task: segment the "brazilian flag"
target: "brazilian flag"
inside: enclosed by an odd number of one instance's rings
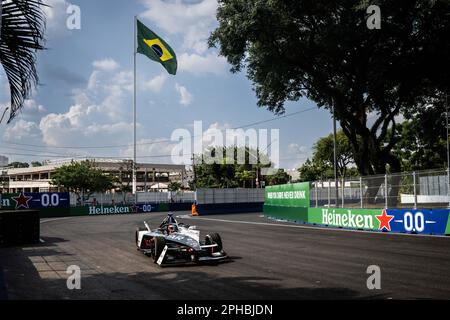
[[[174,52],[170,46],[161,38],[155,33],[148,28],[142,23],[137,19],[137,52],[144,55],[153,60],[162,64],[169,74],[175,75],[177,70],[177,61],[176,56]]]

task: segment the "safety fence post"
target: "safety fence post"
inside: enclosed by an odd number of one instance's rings
[[[417,209],[417,194],[416,177],[416,172],[413,172],[413,182],[414,198],[414,209]]]
[[[360,177],[360,200],[361,210],[363,207],[363,192],[362,181],[362,177]]]
[[[385,209],[388,209],[388,185],[387,187],[388,181],[388,177],[386,173],[385,175],[384,189],[385,197]]]
[[[318,205],[318,183],[317,180],[314,184],[315,190],[315,206],[317,209]]]
[[[331,182],[332,181],[328,180],[328,207],[330,207],[331,203]]]

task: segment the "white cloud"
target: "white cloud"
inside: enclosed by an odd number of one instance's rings
[[[49,114],[42,118],[39,125],[45,143],[51,146],[84,145],[94,145],[100,141],[114,141],[114,144],[129,143],[133,128],[130,122],[130,109],[125,108],[129,105],[133,85],[131,72],[126,70],[119,70],[120,66],[110,59],[105,59],[93,63],[94,70],[91,74],[89,82],[86,88],[74,90],[74,104],[70,106],[67,112]],[[117,70],[111,75],[111,70]]]
[[[3,139],[9,141],[26,141],[30,143],[36,140],[40,140],[41,133],[36,123],[31,121],[27,121],[20,119],[15,121],[12,125],[7,126],[5,130],[3,135]]]
[[[57,37],[62,37],[66,36],[70,34],[70,29],[69,31],[66,25],[68,16],[66,12],[68,6],[70,6],[70,3],[64,0],[43,0],[43,3],[47,6],[42,6],[42,10],[43,10],[46,16],[46,34],[48,38]]]
[[[182,86],[177,83],[176,82],[175,87],[176,91],[180,94],[180,104],[187,106],[191,104],[193,100],[193,95],[185,88],[187,87]]]
[[[114,59],[110,58],[104,58],[106,59],[94,61],[93,63],[93,67],[96,69],[103,71],[113,71],[117,70],[120,66]]]
[[[183,38],[182,49],[187,52],[192,52],[196,54],[190,56],[184,52],[179,60],[181,69],[186,60],[195,60],[187,64],[185,70],[192,71],[196,71],[196,69],[189,66],[193,63],[204,62],[201,58],[210,64],[213,61],[211,53],[205,56],[208,50],[207,39],[217,23],[216,16],[218,5],[218,0],[206,0],[195,2],[189,2],[181,0],[166,1],[162,0],[142,0],[147,9],[142,16],[150,20],[165,32],[171,34],[181,35]],[[205,71],[218,74],[217,69],[222,70],[225,59],[214,57],[216,61],[217,66],[210,71]]]
[[[296,143],[292,143],[287,146],[287,152],[280,158],[282,167],[289,169],[295,169],[300,167],[306,160],[312,156],[312,152],[311,149],[305,146],[302,146]]]
[[[148,8],[147,11],[142,14],[142,16],[151,20],[157,24],[161,28],[165,31],[172,34],[179,33],[189,33],[193,28],[200,29],[200,27],[212,24],[215,20],[215,16],[218,5],[217,0],[205,0],[195,3],[187,3],[180,0],[169,1],[159,0],[143,0],[144,5]]]
[[[147,81],[141,81],[140,83],[141,89],[145,91],[148,90],[155,92],[160,92],[162,89],[168,77],[165,73],[161,73],[161,74]]]
[[[35,100],[31,99],[24,101],[24,106],[25,112],[30,113],[36,113],[41,114],[46,112],[46,108],[42,105],[38,104]]]
[[[196,54],[192,54],[184,53],[179,56],[178,60],[179,68],[180,70],[189,72],[197,75],[210,73],[218,75],[226,73],[227,69],[227,63],[225,57],[220,57],[213,53],[209,53],[203,56]]]

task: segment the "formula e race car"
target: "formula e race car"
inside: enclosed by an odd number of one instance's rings
[[[196,230],[196,227],[177,222],[172,213],[170,213],[162,222],[158,228],[152,230],[144,220],[145,228],[136,228],[135,238],[137,249],[147,255],[152,257],[154,262],[160,265],[164,264],[193,262],[195,263],[210,262],[223,260],[229,258],[223,250],[221,237],[216,233],[210,233],[205,236],[204,241],[200,241],[200,231]]]

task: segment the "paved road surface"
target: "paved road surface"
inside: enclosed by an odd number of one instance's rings
[[[450,299],[450,238],[355,232],[312,228],[289,223],[272,221],[257,214],[239,214],[180,219],[187,224],[196,225],[202,232],[215,231],[221,233],[225,249],[233,261],[217,265],[162,267],[155,265],[150,258],[136,251],[134,244],[134,229],[145,219],[154,227],[163,219],[164,212],[141,215],[97,216],[41,220],[41,235],[44,242],[39,245],[22,248],[0,249],[0,283],[0,294],[5,286],[9,299],[368,299],[413,299]],[[69,291],[66,286],[66,270],[68,265],[78,265],[82,271],[82,290]],[[365,271],[369,265],[378,265],[381,269],[381,290],[368,290],[366,284],[368,276]],[[177,215],[188,215],[184,212]]]

